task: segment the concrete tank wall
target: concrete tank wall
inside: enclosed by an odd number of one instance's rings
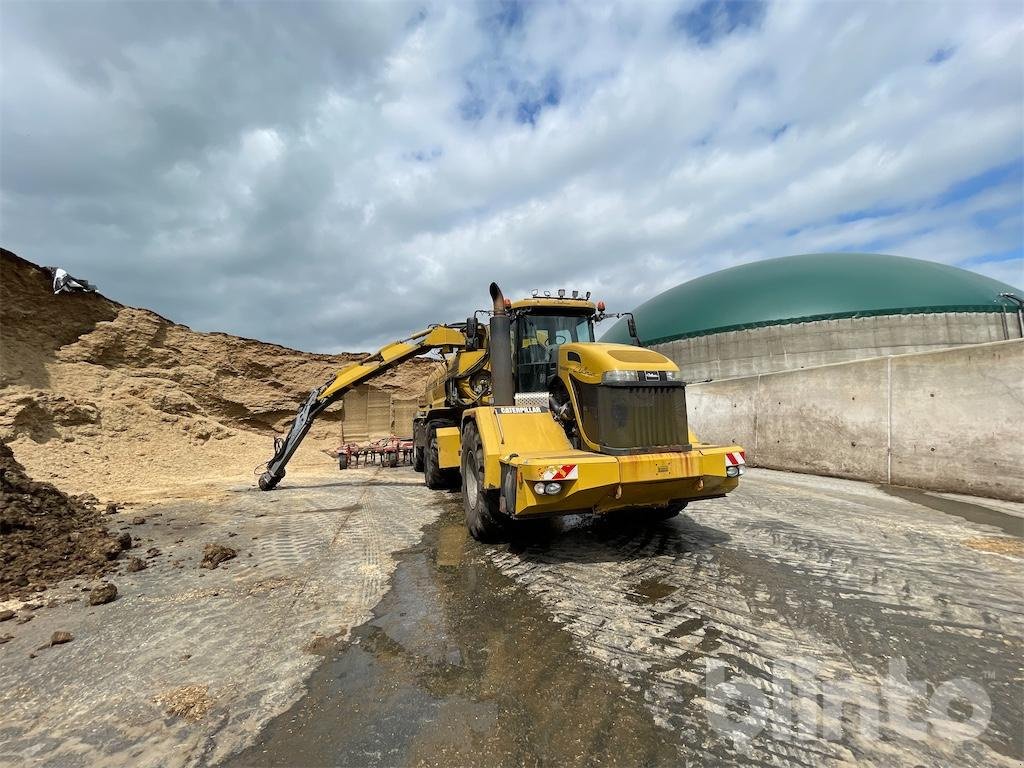
[[[679,340],[650,347],[675,360],[687,381],[729,378],[803,368],[872,357],[920,352],[969,344],[986,343],[1021,337],[1016,314],[990,313],[944,313],[896,315],[850,318],[762,327]]]
[[[1013,340],[919,353],[885,357],[692,385],[687,388],[690,423],[703,442],[741,444],[751,465],[1024,501],[1024,444],[1019,437],[1024,418],[1024,341]]]

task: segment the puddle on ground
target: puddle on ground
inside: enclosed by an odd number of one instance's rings
[[[647,579],[634,585],[627,597],[632,601],[639,604],[649,604],[654,603],[676,592],[678,588],[662,582],[656,579]]]
[[[980,505],[956,499],[951,499],[931,494],[922,490],[898,486],[878,485],[880,489],[887,494],[940,512],[967,520],[971,522],[995,527],[1012,536],[1024,537],[1024,518],[1020,518]]]
[[[326,654],[326,661],[309,680],[307,696],[269,724],[253,746],[227,763],[236,766],[398,766],[675,765],[680,761],[670,733],[657,727],[642,703],[641,693],[627,690],[603,670],[582,661],[568,634],[551,619],[539,602],[484,560],[482,548],[466,536],[460,508],[447,501],[446,510],[440,521],[428,527],[421,545],[401,554],[390,591],[374,611],[373,619],[353,631],[350,641]],[[655,601],[669,586],[652,583],[645,588]]]
[[[465,523],[456,525],[444,525],[438,533],[436,564],[440,567],[454,567],[460,565],[469,536]]]

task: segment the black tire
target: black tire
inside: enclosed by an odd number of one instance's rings
[[[656,508],[651,510],[650,519],[657,521],[664,521],[678,516],[687,505],[687,502],[677,502],[670,505],[664,508]]]
[[[341,453],[338,457],[339,470],[346,470],[349,465],[349,456],[345,453]]]
[[[431,422],[426,428],[426,444],[424,452],[424,479],[427,487],[436,490],[450,490],[458,486],[458,470],[443,469],[438,466],[438,449],[436,437],[436,432],[438,428],[454,425],[444,422]]]
[[[481,439],[474,422],[469,422],[463,431],[462,440],[461,468],[463,501],[467,528],[474,539],[488,544],[504,540],[507,536],[509,519],[499,511],[500,495],[497,490],[488,490],[483,487],[484,461]]]
[[[413,467],[414,471],[423,473],[424,469],[424,449],[421,447],[416,447],[413,451]]]
[[[687,502],[675,502],[665,507],[629,507],[602,514],[598,516],[599,525],[609,531],[636,531],[666,521],[675,517],[687,506]]]

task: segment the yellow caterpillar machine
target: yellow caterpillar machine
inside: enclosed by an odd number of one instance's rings
[[[274,488],[285,475],[285,466],[317,416],[351,389],[406,360],[430,350],[440,350],[447,363],[444,373],[432,378],[414,423],[414,466],[432,489],[452,489],[461,484],[467,527],[478,540],[495,541],[507,535],[512,527],[555,515],[624,511],[656,520],[675,516],[691,500],[721,497],[736,487],[745,464],[742,447],[701,444],[688,427],[684,384],[674,363],[659,353],[637,346],[595,342],[594,323],[606,317],[603,303],[563,291],[510,302],[492,282],[490,319],[486,327],[474,315],[464,323],[435,326],[385,347],[311,392],[284,438],[275,438],[275,452],[258,482],[262,491]],[[631,335],[636,339],[634,319],[626,313]]]

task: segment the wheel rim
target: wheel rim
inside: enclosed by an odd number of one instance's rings
[[[466,488],[467,500],[474,504],[479,490],[479,483],[474,462],[470,460],[467,467],[468,471],[465,473],[466,481]]]

